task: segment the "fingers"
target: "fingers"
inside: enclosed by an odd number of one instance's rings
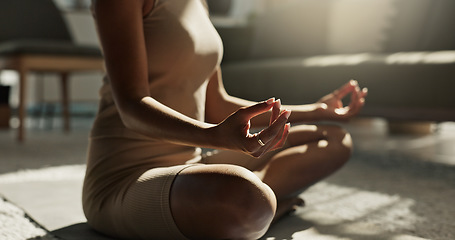
[[[283,147],[286,141],[289,134],[290,127],[290,123],[286,123],[284,129],[283,127],[283,131],[282,135],[277,135],[277,139],[276,144],[269,150],[272,151]]]
[[[363,88],[361,92],[361,100],[362,98],[364,102],[365,98],[368,94],[368,89],[367,88]]]
[[[287,137],[289,131],[290,125],[286,123],[291,113],[289,110],[284,110],[274,122],[267,128],[263,130],[258,134],[253,135],[251,139],[254,141],[257,147],[255,151],[252,154],[253,156],[258,157],[274,148],[279,144],[283,145]],[[260,144],[259,141],[260,140],[264,145]]]
[[[361,91],[359,86],[356,86],[354,91],[352,92],[350,104],[348,108],[349,111],[346,112],[346,115],[349,117],[354,115],[358,113],[362,108],[365,102],[365,98],[368,93],[368,89],[367,88],[363,88]]]
[[[359,99],[360,105],[362,108],[365,102],[365,98],[368,94],[368,90],[367,88],[363,88],[360,92],[359,90]]]
[[[348,94],[351,92],[353,92],[358,85],[358,82],[355,80],[350,80],[350,81],[338,89],[333,92],[333,93],[338,99],[342,99],[343,98]]]
[[[268,152],[281,148],[285,143],[289,134],[290,127],[290,123],[286,123],[280,130],[278,134],[276,134],[275,138],[271,141],[261,147],[254,155],[258,157],[259,157]],[[261,135],[257,135],[257,139],[259,140]]]
[[[286,123],[291,113],[292,112],[288,110],[284,110],[280,115],[276,121],[271,125],[270,126],[259,133],[260,137],[261,140],[266,144],[273,140],[278,133],[279,133]]]
[[[256,157],[259,157],[265,153],[279,148],[283,146],[286,140],[289,133],[290,125],[289,123],[286,123],[290,115],[290,111],[285,110],[281,112],[281,100],[279,99],[274,102],[271,113],[269,128],[265,129],[259,133],[254,135],[256,139],[258,148],[256,150],[252,155]]]
[[[276,101],[275,101],[273,106],[270,120],[269,126],[272,125],[279,116],[281,111],[281,100],[279,99]]]
[[[360,89],[359,87],[355,87],[355,90],[352,92],[349,107],[349,111],[346,113],[349,113],[349,115],[355,114],[358,111],[359,107],[359,97]]]
[[[290,123],[285,123],[284,127],[278,128],[281,130],[280,131],[270,143],[265,147],[263,152],[273,151],[273,150],[281,148],[285,143],[286,142],[290,127]],[[270,126],[277,120],[280,115],[282,104],[281,106],[281,101],[279,98],[275,103],[273,109],[272,107],[272,112],[269,126]],[[257,137],[260,139],[260,136]]]
[[[229,120],[223,121],[228,124],[231,123],[238,127],[241,127],[242,134],[248,141],[241,144],[243,151],[247,152],[251,155],[257,157],[268,151],[268,150],[276,145],[283,137],[287,137],[287,134],[284,134],[284,129],[288,129],[285,125],[291,111],[282,111],[280,115],[281,107],[281,101],[270,98],[269,100],[262,102],[256,104],[248,107],[244,107],[235,112],[232,117],[228,118]],[[256,134],[250,134],[249,132],[251,125],[250,119],[260,114],[267,112],[271,109],[270,125],[260,133],[262,135]],[[281,137],[277,137],[278,134]]]
[[[261,102],[251,106],[243,108],[242,108],[236,112],[241,119],[241,121],[248,121],[252,118],[268,111],[274,106],[275,98],[271,98],[266,101]]]

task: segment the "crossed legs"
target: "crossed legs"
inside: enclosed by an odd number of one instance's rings
[[[271,157],[269,164],[259,172],[262,180],[272,188],[278,200],[282,200],[299,193],[313,184],[334,172],[347,162],[351,154],[352,147],[352,143],[350,135],[340,127],[327,125],[323,126],[307,125],[301,125],[292,129],[287,141],[286,147]]]
[[[171,210],[176,223],[183,234],[192,239],[257,239],[265,233],[272,221],[303,202],[295,196],[313,184],[334,172],[344,164],[350,157],[352,146],[350,135],[341,128],[336,126],[322,125],[302,125],[291,128],[287,142],[284,148],[268,154],[258,159],[242,154],[231,152],[222,152],[211,157],[219,163],[231,163],[229,164],[211,164],[196,166],[183,170],[176,178],[171,190]],[[253,162],[248,168],[232,165],[234,160],[248,165]]]
[[[216,164],[212,165],[194,166],[184,170],[175,178],[170,195],[171,210],[175,221],[181,232],[190,239],[257,239],[265,233],[273,218],[276,208],[276,201],[273,191],[250,171],[242,167],[231,165]]]

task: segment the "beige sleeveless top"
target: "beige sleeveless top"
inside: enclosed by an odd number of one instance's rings
[[[208,80],[221,60],[222,54],[222,42],[210,20],[203,0],[157,0],[153,10],[143,18],[145,41],[147,51],[148,69],[148,78],[151,97],[164,104],[188,116],[204,122],[205,99]],[[101,99],[98,112],[91,133],[88,152],[87,169],[84,184],[84,207],[88,213],[94,209],[99,209],[107,197],[113,195],[120,196],[143,172],[153,168],[180,165],[190,162],[196,162],[201,159],[200,149],[194,147],[179,145],[153,139],[135,132],[125,127],[120,118],[119,113],[113,99],[108,76],[105,76],[103,85],[100,90]]]
[[[153,10],[143,18],[144,32],[148,63],[148,78],[151,97],[165,105],[196,120],[204,121],[205,109],[205,98],[208,79],[213,73],[216,66],[220,63],[222,56],[222,43],[218,34],[210,21],[204,0],[156,0]],[[121,120],[117,109],[114,103],[108,77],[106,76],[100,92],[101,98],[99,109],[91,134],[91,138],[110,137],[119,137],[147,141],[150,156],[161,156],[185,150],[187,152],[189,147],[160,142],[134,132],[126,128]]]

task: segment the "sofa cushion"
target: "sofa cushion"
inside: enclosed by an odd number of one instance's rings
[[[361,85],[369,88],[368,100],[364,110],[370,116],[400,119],[455,121],[455,96],[453,92],[455,85],[453,78],[455,74],[455,51],[439,51],[437,52],[406,52],[387,54],[346,54],[280,59],[259,60],[227,64],[222,66],[224,83],[227,91],[232,95],[256,101],[272,96],[279,98],[286,104],[293,104],[310,103],[316,101],[322,96],[337,88],[350,79],[357,79]]]
[[[60,11],[55,4],[53,0],[43,0],[39,1],[35,0],[0,0],[0,42],[16,39],[32,38],[49,39],[55,40],[70,41],[72,38],[65,21],[62,16]]]
[[[0,43],[0,56],[6,56],[18,54],[47,55],[66,55],[77,56],[100,57],[101,55],[101,50],[96,46],[82,45],[78,45],[71,42],[66,41],[44,40],[19,40],[15,41],[8,41]]]

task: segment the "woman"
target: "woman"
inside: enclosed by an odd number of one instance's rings
[[[283,111],[280,101],[273,98],[263,102],[255,103],[229,96],[223,88],[219,64],[222,56],[222,43],[209,19],[205,3],[200,0],[93,0],[92,7],[106,63],[107,74],[100,92],[101,96],[100,108],[91,133],[86,175],[83,192],[83,206],[89,224],[98,231],[117,238],[145,239],[256,239],[263,235],[273,221],[303,202],[296,196],[307,187],[338,169],[348,160],[352,148],[350,136],[341,128],[334,126],[302,125],[290,128],[289,122],[312,122],[320,120],[346,120],[357,114],[363,105],[367,90],[360,91],[357,82],[352,81],[312,105],[285,106]],[[344,108],[341,99],[351,93],[351,104]],[[200,147],[220,150],[202,156]],[[249,133],[250,126],[263,128],[258,134]]]

